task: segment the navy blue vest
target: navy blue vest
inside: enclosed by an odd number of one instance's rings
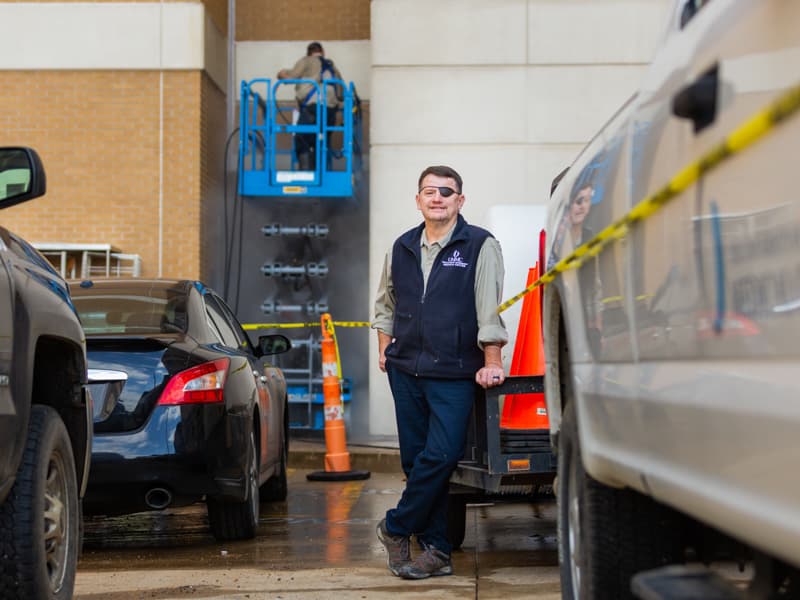
[[[478,328],[474,288],[477,258],[484,242],[491,234],[486,230],[469,225],[460,214],[451,239],[436,257],[428,281],[427,289],[423,294],[420,241],[424,223],[397,238],[392,251],[392,278],[396,302],[393,328],[394,340],[386,350],[387,360],[398,369],[413,375],[453,379],[474,378],[475,374],[484,364],[484,354],[477,344]]]

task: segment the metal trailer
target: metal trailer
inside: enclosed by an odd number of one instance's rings
[[[468,503],[495,501],[530,501],[547,486],[551,486],[556,476],[557,462],[551,449],[549,429],[500,429],[500,398],[512,394],[535,394],[544,392],[544,376],[514,376],[506,379],[502,385],[488,389],[476,400],[470,422],[465,452],[450,480],[448,520],[448,536],[454,548],[458,548],[464,540],[466,519],[466,507]]]

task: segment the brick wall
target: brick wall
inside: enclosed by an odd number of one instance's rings
[[[370,0],[237,0],[236,9],[236,41],[297,40],[359,40],[370,39]]]
[[[224,234],[222,226],[224,193],[223,189],[224,155],[226,140],[226,96],[211,80],[208,76],[204,74],[202,81],[200,137],[200,217],[199,246],[200,250],[199,265],[201,279],[210,285],[213,280],[212,275],[221,260],[223,254]],[[228,155],[228,165],[236,165],[237,146],[238,138],[234,137],[231,142]],[[231,183],[229,189],[233,190]]]
[[[202,75],[198,72],[165,74],[164,100],[164,208],[163,275],[167,277],[199,277],[200,263],[199,235],[200,221],[200,161],[201,83]]]
[[[7,71],[0,73],[0,145],[28,145],[38,149],[48,174],[47,196],[3,211],[2,224],[33,242],[109,243],[125,252],[142,256],[142,276],[158,275],[159,167],[159,72],[117,71]],[[163,276],[201,277],[200,222],[202,180],[201,165],[205,163],[209,172],[215,168],[208,158],[215,151],[201,144],[202,73],[195,71],[164,72]],[[224,121],[224,100],[218,98],[211,108]]]
[[[213,22],[222,34],[227,38],[228,18],[228,0],[202,0],[205,8]]]

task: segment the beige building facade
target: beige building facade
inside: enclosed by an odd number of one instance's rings
[[[529,250],[514,244],[533,235],[552,180],[636,87],[660,35],[669,0],[209,0],[205,2],[27,2],[0,0],[0,145],[29,145],[39,149],[49,174],[47,197],[3,211],[2,224],[36,243],[108,243],[118,251],[141,256],[141,275],[200,278],[223,291],[226,202],[232,204],[237,139],[227,120],[237,109],[239,81],[272,76],[301,57],[309,40],[320,40],[347,80],[354,81],[368,112],[367,180],[356,202],[308,204],[289,220],[292,209],[249,198],[243,204],[248,228],[242,252],[248,260],[243,290],[236,308],[243,323],[266,320],[259,307],[268,290],[258,270],[263,260],[286,260],[277,245],[267,248],[258,228],[280,217],[289,225],[303,225],[320,214],[336,225],[343,267],[331,270],[329,286],[346,288],[331,299],[331,314],[344,320],[369,320],[380,267],[391,240],[420,219],[413,202],[417,175],[427,164],[451,163],[467,182],[465,216],[471,223],[492,228],[505,250],[507,266],[506,297],[524,287],[518,269],[530,266]],[[357,438],[395,434],[394,419],[386,377],[378,371],[373,331],[343,333],[343,362],[354,378],[352,412]],[[514,333],[517,320],[510,312],[509,329]]]

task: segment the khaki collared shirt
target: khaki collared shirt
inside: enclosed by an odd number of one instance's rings
[[[501,248],[498,241],[492,237],[487,237],[481,248],[477,259],[474,289],[478,324],[478,335],[477,344],[481,349],[485,343],[495,343],[503,345],[508,341],[508,335],[502,318],[495,310],[502,301],[504,270]],[[391,267],[392,253],[390,249],[386,254],[374,308],[375,316],[372,327],[392,337],[395,305],[394,287],[391,276]],[[425,289],[435,260],[440,251],[450,242],[455,225],[441,240],[432,243],[427,240],[424,229],[420,240],[421,254],[421,267]]]
[[[294,66],[286,71],[287,78],[292,79],[308,79],[319,82],[321,78],[322,65],[319,54],[315,54],[310,56],[305,56],[298,60]],[[316,88],[310,83],[303,83],[295,85],[295,91],[298,102],[303,103],[311,91]],[[326,105],[329,107],[334,107],[338,105],[337,92],[337,86],[331,85],[327,85]],[[341,80],[342,76],[337,67],[333,65],[334,77]],[[307,103],[319,103],[316,94],[309,99]]]

